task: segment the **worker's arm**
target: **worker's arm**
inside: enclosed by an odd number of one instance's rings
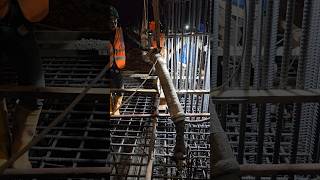
[[[107,65],[107,66],[109,70],[112,66],[114,62],[114,51],[113,46],[109,40],[107,43],[107,48],[109,56],[109,61]]]

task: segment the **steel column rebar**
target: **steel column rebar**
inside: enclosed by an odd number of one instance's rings
[[[297,89],[304,89],[305,85],[305,81],[306,65],[308,53],[310,28],[311,16],[312,0],[306,0],[304,1],[303,22],[302,27],[301,48],[301,57],[299,58],[298,65],[297,75],[296,86]],[[294,127],[293,132],[292,147],[290,163],[296,163],[296,155],[298,150],[298,146],[300,129],[301,118],[302,108],[302,104],[299,103],[295,105],[294,113]]]
[[[295,0],[288,0],[287,3],[286,21],[285,27],[284,42],[284,46],[283,57],[281,66],[280,83],[280,88],[286,88],[287,84],[288,74],[288,67],[292,52],[292,33],[293,21],[295,4]]]
[[[230,47],[230,41],[231,27],[231,23],[232,5],[232,1],[230,0],[226,0],[225,13],[225,25],[224,30],[223,53],[223,60],[222,79],[222,83],[224,83],[227,85],[223,86],[223,89],[229,87],[229,75]],[[228,106],[224,104],[221,107],[221,123],[224,130],[226,127],[226,115],[228,108]]]
[[[232,3],[232,0],[226,0],[225,15],[225,21],[224,34],[223,53],[223,63],[222,78],[222,82],[225,83],[228,81],[229,77],[229,70],[230,52],[230,42],[231,26]],[[228,87],[228,84],[225,86]]]
[[[315,87],[319,88],[320,82],[319,75],[319,62],[316,60],[319,59],[319,47],[318,43],[319,39],[318,33],[319,35],[319,27],[320,23],[319,18],[320,20],[319,14],[320,2],[316,1],[314,1],[312,7],[312,16],[310,38],[309,60],[310,64],[308,63],[309,68],[308,66],[306,77],[306,83],[308,83],[305,88]],[[310,113],[309,118],[313,120],[313,124],[314,130],[313,134],[314,136],[311,140],[311,142],[313,147],[312,151],[313,163],[319,163],[320,159],[320,122],[319,118],[320,112],[319,104],[314,104],[316,105],[313,105],[315,113],[313,114]],[[312,139],[314,139],[313,143]]]
[[[246,40],[245,44],[246,44],[244,57],[245,56],[242,72],[241,81],[241,87],[244,89],[249,89],[250,85],[251,69],[252,47],[253,41],[253,35],[255,12],[255,7],[256,1],[254,0],[249,0],[248,17],[246,32]],[[249,106],[245,103],[240,105],[241,112],[240,113],[241,120],[240,125],[240,131],[238,157],[238,161],[241,165],[243,162],[244,151],[245,143],[245,134],[246,130],[247,114],[247,106]]]

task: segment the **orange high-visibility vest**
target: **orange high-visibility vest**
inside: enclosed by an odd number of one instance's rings
[[[45,18],[47,15],[49,11],[49,0],[17,0],[19,4],[23,14],[26,19],[31,22],[38,22]],[[11,0],[0,0],[0,17],[3,17],[8,13],[9,9],[9,1]]]
[[[122,29],[123,28],[119,27],[115,29],[117,30],[116,31],[114,41],[114,45],[113,43],[114,49],[114,58],[116,65],[119,69],[123,69],[125,66],[126,60],[125,47],[123,35]]]

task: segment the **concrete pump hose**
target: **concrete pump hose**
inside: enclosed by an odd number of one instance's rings
[[[168,107],[172,119],[174,123],[177,123],[185,120],[185,114],[181,105],[177,94],[175,88],[173,84],[168,70],[166,64],[165,60],[161,55],[157,54],[153,56],[157,62],[155,70],[160,80],[160,83],[164,92]]]

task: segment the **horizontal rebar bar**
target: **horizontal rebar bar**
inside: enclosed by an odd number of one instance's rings
[[[317,164],[307,163],[305,164],[251,164],[241,165],[240,168],[241,175],[248,175],[261,176],[282,175],[315,175],[319,174],[320,170],[320,164]]]
[[[221,103],[226,102],[226,103],[235,104],[237,100],[245,101],[249,103],[286,103],[309,102],[319,102],[320,100],[320,90],[318,89],[311,89],[307,90],[293,89],[288,90],[278,89],[271,89],[269,90],[227,90],[222,92],[218,91],[211,93],[212,98],[214,102]]]

